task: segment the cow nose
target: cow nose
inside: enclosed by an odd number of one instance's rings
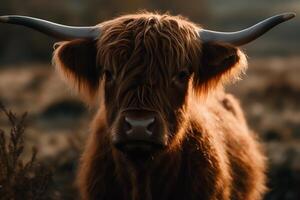
[[[117,123],[116,129],[117,131],[113,135],[112,141],[115,147],[120,151],[127,155],[128,157],[136,159],[147,159],[151,155],[156,152],[163,149],[166,145],[166,138],[164,134],[162,121],[158,113],[153,111],[132,109],[121,112],[120,117]]]
[[[125,131],[128,136],[136,134],[141,134],[142,137],[148,137],[152,135],[153,133],[151,128],[154,124],[155,123],[155,119],[154,117],[150,117],[145,119],[136,119],[128,117],[125,117],[125,121],[128,123],[129,127],[129,129]]]

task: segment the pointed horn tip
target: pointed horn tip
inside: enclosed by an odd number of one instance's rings
[[[295,17],[297,15],[295,13],[289,12],[291,13],[286,13],[282,14],[282,18],[286,21],[291,19]]]
[[[0,22],[6,23],[9,22],[9,16],[0,16]]]

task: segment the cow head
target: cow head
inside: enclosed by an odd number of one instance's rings
[[[65,79],[85,98],[90,102],[95,100],[97,96],[103,101],[107,130],[111,142],[122,154],[135,161],[147,159],[159,152],[170,149],[180,143],[183,136],[183,128],[188,125],[189,116],[186,112],[189,108],[189,98],[192,94],[207,95],[211,90],[229,80],[235,79],[246,66],[246,57],[237,47],[255,39],[276,25],[293,17],[293,14],[283,14],[272,17],[256,25],[242,31],[229,33],[209,31],[202,28],[182,17],[149,13],[141,13],[134,15],[127,15],[105,22],[93,27],[69,27],[33,18],[14,16],[1,17],[0,21],[9,23],[20,24],[36,29],[47,34],[66,41],[57,44],[54,56],[54,63]]]

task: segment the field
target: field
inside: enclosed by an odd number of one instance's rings
[[[6,66],[0,70],[0,101],[8,108],[14,111],[19,117],[23,112],[28,112],[26,123],[26,132],[24,140],[25,149],[21,160],[30,160],[33,146],[37,148],[37,162],[41,163],[51,171],[52,175],[44,197],[48,194],[50,199],[76,199],[76,191],[73,186],[74,176],[79,156],[84,143],[84,139],[88,132],[88,124],[94,111],[93,109],[88,109],[65,85],[60,79],[51,66],[36,64],[16,67]],[[300,57],[275,57],[250,59],[249,68],[243,80],[227,88],[229,92],[234,93],[240,100],[251,127],[260,137],[264,145],[269,161],[269,169],[268,173],[270,190],[265,199],[270,200],[284,199],[295,200],[300,198],[300,193],[298,189],[300,182],[300,83],[299,75],[300,71],[299,65]],[[0,113],[0,128],[8,133],[11,125],[4,113]]]
[[[72,25],[92,25],[122,14],[135,12],[142,9],[165,11],[169,11],[173,14],[181,14],[188,17],[193,21],[202,24],[206,28],[224,31],[234,31],[250,26],[260,20],[278,13],[290,11],[299,13],[295,19],[281,25],[251,44],[244,46],[249,57],[249,69],[241,81],[227,87],[226,90],[239,98],[251,128],[256,132],[262,142],[268,158],[268,182],[269,190],[264,200],[300,200],[300,194],[300,70],[300,32],[299,19],[300,5],[299,0],[276,0],[268,1],[254,0],[250,1],[242,0],[214,0],[193,0],[185,1],[175,0],[171,3],[159,0],[134,0],[122,1],[118,0],[102,1],[89,0],[85,1],[45,1],[28,0],[25,5],[21,0],[1,0],[0,14],[18,14],[38,17]],[[23,113],[28,112],[24,125],[15,119],[13,114],[4,112],[0,105],[0,200],[15,199],[58,199],[69,200],[78,199],[78,195],[74,185],[74,180],[78,162],[89,128],[89,123],[95,110],[84,105],[79,99],[63,82],[50,64],[51,60],[52,46],[55,41],[41,34],[25,28],[0,24],[0,101],[8,110],[12,110],[20,120]],[[3,164],[9,160],[9,167],[4,169]],[[4,136],[5,135],[7,149],[3,149]]]

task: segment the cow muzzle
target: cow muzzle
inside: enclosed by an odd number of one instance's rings
[[[119,119],[117,123],[117,127],[112,139],[114,146],[120,151],[126,155],[130,158],[135,159],[141,159],[145,160],[155,153],[163,149],[167,145],[167,140],[163,125],[162,120],[158,113],[154,111],[145,110],[139,109],[128,109],[121,112]]]

